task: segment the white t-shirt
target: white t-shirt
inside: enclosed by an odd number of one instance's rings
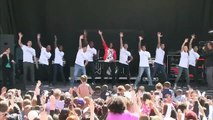
[[[59,49],[57,46],[55,49],[55,53],[54,64],[61,64],[59,65],[63,66],[63,62],[64,52],[63,51],[59,51]]]
[[[187,68],[189,67],[189,56],[188,52],[186,52],[182,51],[181,54],[179,65],[180,67]]]
[[[195,49],[191,49],[189,52],[189,65],[196,66],[196,61],[200,56],[198,53],[193,50]]]
[[[163,65],[164,61],[163,63],[164,60],[165,52],[163,49],[159,48],[156,49],[155,63],[157,63]]]
[[[91,48],[88,44],[87,48],[86,55],[88,59],[89,62],[93,62],[93,56],[97,54],[97,50],[95,48]]]
[[[79,49],[76,56],[75,64],[79,65],[84,67],[85,66],[84,61],[89,59],[87,58],[86,53],[83,52],[83,49]]]
[[[46,48],[42,47],[41,50],[39,61],[40,65],[41,64],[49,65],[49,61],[48,60],[50,59],[51,55],[51,53],[46,51]]]
[[[121,48],[120,51],[119,63],[123,64],[128,65],[127,60],[128,62],[128,57],[131,56],[131,53],[125,49],[123,48]]]
[[[22,45],[22,47],[21,47],[23,51],[23,62],[27,62],[34,63],[33,58],[35,55],[36,57],[35,49],[31,47],[25,46],[27,45]]]
[[[113,51],[114,53],[113,49],[111,49],[109,48],[107,52],[108,52],[105,62],[109,62],[114,60],[113,55]]]
[[[149,58],[151,58],[151,56],[149,52],[148,51],[144,51],[140,50],[139,52],[140,60],[139,67],[149,67]]]

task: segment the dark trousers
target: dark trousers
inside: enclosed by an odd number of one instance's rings
[[[106,79],[105,81],[104,76],[106,76],[106,72],[110,66],[111,72],[111,74],[113,82],[111,83],[114,83],[115,79],[115,63],[113,62],[104,62],[103,64],[102,73],[101,71],[101,76],[102,84],[106,83]]]
[[[3,80],[2,81],[2,85],[8,88],[9,89],[10,89],[14,87],[13,84],[14,86],[13,79],[13,70],[11,69],[3,69],[2,71],[3,75],[2,73]]]
[[[189,71],[193,76],[193,80],[197,81],[198,80],[197,73],[197,68],[194,66],[189,65]]]
[[[30,75],[31,84],[34,84],[35,82],[35,77],[34,64],[33,63],[25,62],[23,64],[23,70],[24,74],[23,72],[24,76],[23,74],[24,85],[26,89],[26,84],[28,79],[28,75]]]
[[[95,62],[88,62],[87,67],[86,65],[86,69],[87,75],[91,75],[92,81],[95,82]]]
[[[165,71],[165,66],[161,64],[157,63],[154,63],[153,73],[152,76],[152,80],[156,74],[157,73],[158,73],[159,81],[159,82],[163,83],[163,82],[167,81],[168,77],[167,79],[166,69]],[[163,79],[162,80],[159,76],[159,74],[162,74],[163,75]]]
[[[179,67],[179,72],[177,77],[175,81],[176,85],[177,84],[182,74],[183,73],[184,73],[187,84],[188,86],[190,82],[189,75],[189,69],[187,68]]]
[[[39,80],[44,81],[49,81],[47,82],[51,83],[50,78],[50,70],[49,65],[39,64]]]
[[[53,84],[55,84],[57,79],[57,74],[59,73],[62,80],[65,85],[65,79],[64,75],[63,66],[62,66],[59,64],[54,64],[53,67]]]
[[[127,80],[129,84],[130,82],[130,74],[129,65],[124,64],[120,63],[119,62],[118,67],[117,78],[115,82],[116,82],[116,85],[118,81],[120,76],[124,69],[124,75],[128,76],[127,77]]]

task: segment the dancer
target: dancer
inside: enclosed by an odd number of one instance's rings
[[[95,81],[95,60],[97,56],[97,51],[94,47],[94,43],[93,41],[89,41],[89,43],[87,47],[86,55],[88,59],[88,63],[86,67],[87,69],[86,68],[87,75],[90,71],[90,74],[92,78],[92,83],[93,85],[96,84]],[[84,38],[86,42],[87,40],[87,33],[85,29],[84,34]]]
[[[107,45],[103,37],[102,33],[103,32],[99,30],[98,32],[101,38],[104,49],[104,63],[101,74],[102,83],[106,83],[106,79],[105,81],[104,77],[108,68],[110,67],[111,70],[112,80],[115,81],[115,67],[116,57],[117,57],[115,49],[113,49],[113,43],[110,43],[109,48]]]
[[[41,41],[40,42],[41,35],[39,34],[37,34],[37,41],[38,45],[41,50],[40,56],[39,59],[39,76],[40,78],[38,79],[42,80],[47,79],[49,83],[50,84],[51,84],[50,77],[49,79],[50,74],[49,61],[49,60],[51,56],[51,52],[50,54],[51,48],[50,44],[49,46],[48,44],[46,48],[42,46]]]
[[[77,80],[77,77],[79,74],[86,75],[86,68],[85,68],[88,63],[88,59],[86,55],[87,48],[87,44],[82,44],[82,40],[84,39],[84,35],[80,35],[79,40],[79,46],[78,51],[76,57],[74,69],[74,73],[73,77],[71,81],[71,86],[75,86],[74,85],[75,80]]]
[[[165,50],[165,44],[162,44],[161,41],[161,37],[164,36],[160,33],[162,32],[158,32],[157,34],[158,40],[158,42],[156,50],[155,60],[154,64],[154,68],[152,76],[152,80],[153,79],[156,73],[162,73],[164,77],[164,80],[160,80],[162,83],[167,80],[167,75],[165,70],[164,61],[165,53],[164,48]]]
[[[8,88],[9,88],[9,89],[14,87],[13,74],[12,76],[13,72],[13,64],[16,62],[13,60],[13,56],[10,51],[10,48],[6,48],[4,52],[0,55],[0,58],[2,58],[2,77],[3,75],[2,79],[3,77],[2,82],[2,86],[4,86]]]
[[[192,45],[194,38],[195,40],[195,35],[193,35],[195,34],[191,35],[191,39],[189,43],[189,72],[193,74],[193,77],[196,82],[198,78],[197,77],[197,73],[196,62],[198,58],[199,60],[200,55],[196,52],[198,51],[198,47],[196,46],[195,45],[192,49]]]
[[[143,76],[144,71],[146,72],[148,79],[148,84],[149,86],[153,86],[152,79],[151,80],[151,75],[149,63],[149,60],[151,57],[150,53],[147,51],[146,50],[146,46],[144,45],[141,46],[141,42],[143,39],[143,37],[141,36],[139,36],[139,40],[138,49],[140,58],[139,69],[138,75],[135,82],[134,87],[136,89],[139,82],[140,82],[141,78],[142,74]]]
[[[56,35],[54,36],[55,42],[54,41],[55,49],[55,56],[53,66],[53,85],[57,84],[56,83],[57,75],[59,71],[60,75],[60,76],[64,84],[65,85],[66,85],[65,80],[63,68],[63,60],[64,56],[63,47],[64,46],[60,45],[58,47],[57,42],[58,40]]]
[[[128,44],[124,43],[126,44],[123,44],[123,34],[121,31],[120,36],[120,53],[119,62],[117,75],[116,84],[119,79],[121,72],[122,71],[124,70],[125,74],[126,76],[127,74],[127,80],[129,84],[130,82],[130,75],[129,64],[133,59],[132,55],[131,54],[128,50]]]
[[[186,38],[181,47],[181,55],[179,63],[179,72],[177,77],[175,81],[174,88],[175,90],[177,86],[177,84],[182,74],[182,72],[184,72],[186,81],[187,83],[187,87],[190,88],[189,82],[190,84],[189,73],[189,68],[188,70],[189,64],[189,57],[188,48],[185,44],[188,42],[188,38]]]
[[[18,43],[21,48],[22,48],[23,52],[23,66],[24,78],[23,76],[24,84],[24,88],[26,91],[26,84],[28,77],[28,73],[30,73],[30,78],[32,86],[33,85],[35,84],[35,78],[34,63],[35,62],[37,70],[38,68],[38,63],[36,57],[36,53],[34,48],[32,48],[32,41],[29,40],[27,43],[27,46],[22,43],[22,39],[23,35],[21,32],[17,35],[19,35],[19,38]]]
[[[213,87],[213,42],[208,42],[205,48],[205,52],[204,56],[205,60],[206,72],[206,76],[209,89],[212,89]]]

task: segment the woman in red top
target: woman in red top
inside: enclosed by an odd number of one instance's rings
[[[102,33],[103,32],[99,30],[98,32],[102,40],[102,42],[104,49],[104,63],[103,68],[101,74],[103,82],[102,80],[102,82],[106,83],[105,79],[104,81],[104,76],[108,68],[110,67],[111,71],[112,79],[114,82],[115,78],[115,65],[116,57],[117,57],[115,49],[113,49],[113,43],[110,43],[109,48],[107,45],[103,37]]]

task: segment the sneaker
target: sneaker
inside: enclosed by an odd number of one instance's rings
[[[177,86],[175,83],[173,89],[176,90]]]

